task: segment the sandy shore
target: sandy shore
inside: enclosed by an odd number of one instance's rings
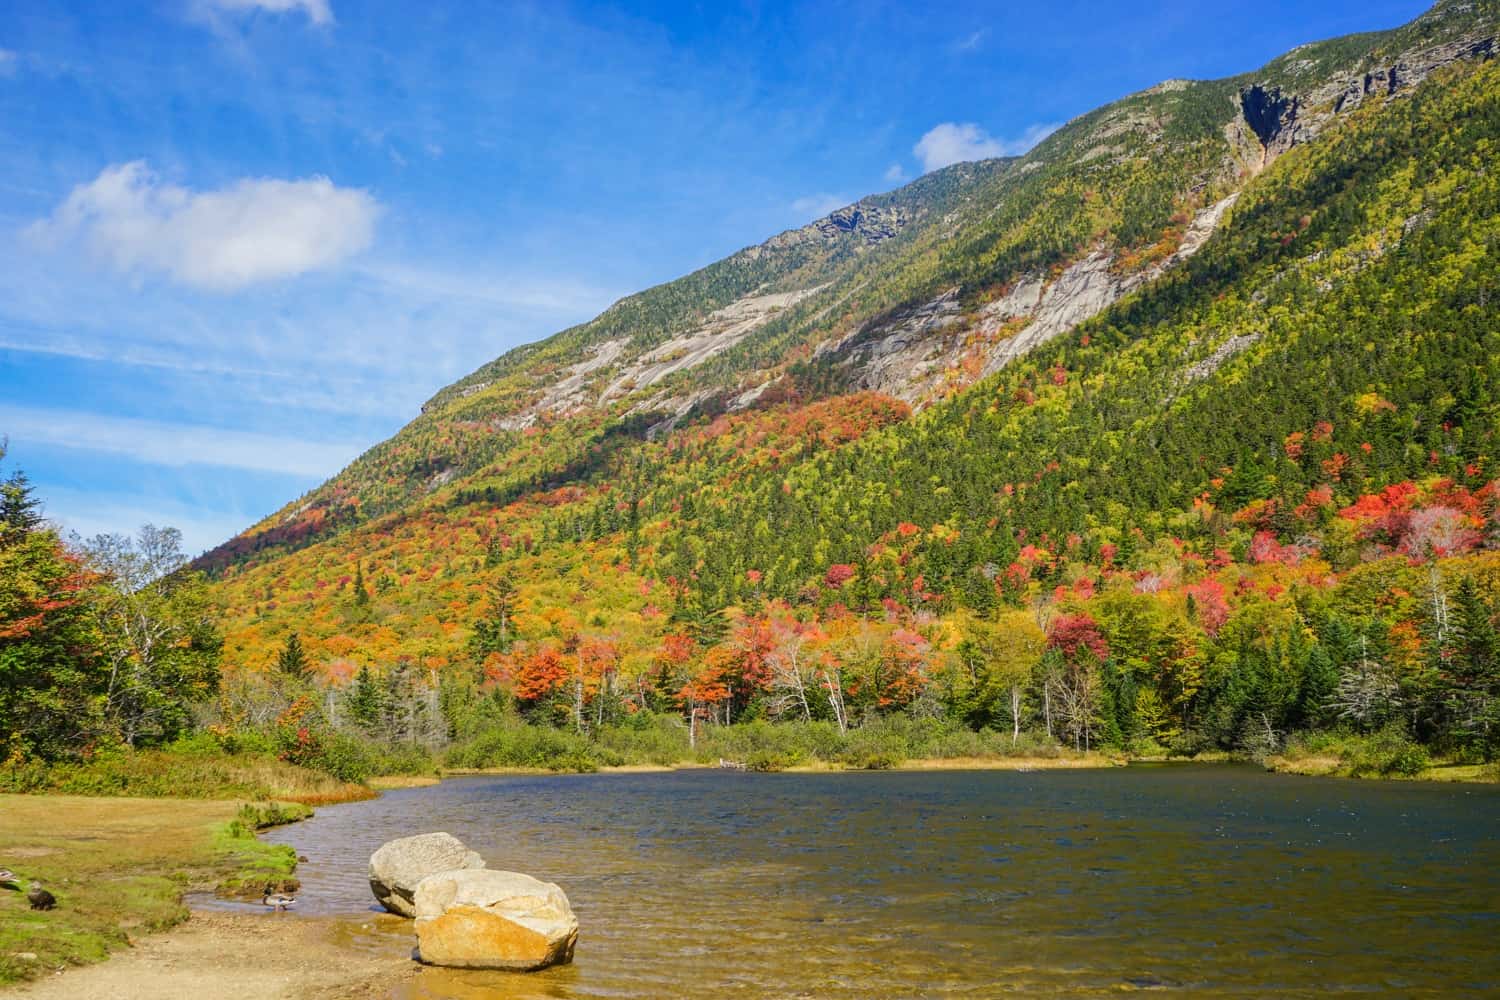
[[[404,953],[395,928],[381,926],[388,922],[400,925],[402,942],[409,939],[409,923],[392,917],[375,917],[364,924],[347,920],[296,917],[290,914],[230,914],[195,912],[189,921],[168,933],[141,937],[105,962],[52,974],[6,991],[9,995],[44,1000],[144,1000],[233,997],[359,1000],[389,996],[417,974],[420,967]]]

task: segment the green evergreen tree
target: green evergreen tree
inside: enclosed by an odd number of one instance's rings
[[[348,715],[360,729],[369,732],[375,732],[384,715],[386,691],[375,679],[368,665],[363,665],[358,672],[345,698],[345,707]]]
[[[512,623],[517,589],[509,575],[503,573],[496,576],[489,586],[487,605],[483,617],[475,622],[469,641],[469,650],[476,659],[482,659],[490,653],[504,653],[509,651],[514,642]]]
[[[299,682],[306,683],[312,679],[312,664],[304,652],[299,635],[295,632],[290,634],[283,649],[278,653],[275,663],[276,670],[283,676]]]
[[[23,534],[37,529],[43,522],[40,501],[35,495],[24,473],[18,470],[0,484],[0,530],[10,533]],[[0,458],[4,457],[4,451],[0,448]]]
[[[1500,750],[1500,663],[1500,644],[1490,610],[1471,577],[1464,577],[1454,591],[1450,618],[1452,633],[1443,680],[1443,699],[1452,739],[1463,749],[1491,760]]]
[[[370,597],[366,587],[362,565],[362,561],[356,560],[356,571],[353,582],[353,601],[356,608],[360,610],[368,609],[370,602]]]

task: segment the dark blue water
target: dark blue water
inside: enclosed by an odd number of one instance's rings
[[[315,913],[359,912],[372,904],[364,879],[368,855],[386,839],[438,829],[458,835],[496,867],[524,871],[562,885],[582,923],[575,965],[532,976],[427,971],[402,996],[547,997],[987,997],[999,994],[1090,996],[1137,990],[1257,997],[1349,992],[1395,996],[1500,995],[1500,788],[1272,776],[1247,767],[1182,765],[1080,771],[762,774],[710,771],[579,776],[467,778],[321,810],[315,818],[272,835],[307,855],[301,906]]]

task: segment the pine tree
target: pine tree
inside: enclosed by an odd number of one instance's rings
[[[1308,652],[1303,670],[1297,705],[1299,719],[1303,724],[1318,727],[1331,719],[1332,713],[1330,706],[1339,683],[1339,671],[1328,651],[1321,643],[1315,643]]]
[[[0,531],[12,537],[32,531],[39,527],[43,520],[40,510],[40,501],[33,493],[29,481],[23,472],[18,470],[0,485]]]
[[[375,730],[385,714],[385,690],[374,678],[368,666],[366,665],[360,668],[346,698],[346,706],[349,717],[363,730],[370,732]]]
[[[1451,618],[1454,633],[1452,647],[1453,658],[1452,671],[1468,688],[1494,693],[1500,678],[1500,643],[1490,612],[1471,577],[1463,577],[1453,595]]]
[[[476,621],[469,642],[470,652],[480,659],[490,653],[504,653],[509,651],[514,641],[511,625],[517,589],[508,574],[499,574],[491,584],[488,596],[488,603],[484,617]]]
[[[1500,643],[1490,612],[1471,577],[1464,577],[1455,590],[1450,617],[1451,627],[1448,666],[1444,679],[1444,703],[1452,736],[1460,745],[1489,759],[1500,750]]]
[[[275,663],[276,669],[284,676],[303,683],[312,679],[312,666],[304,651],[298,634],[294,632],[289,635],[285,647],[278,653]]]
[[[356,571],[353,582],[353,599],[355,607],[362,610],[367,609],[370,603],[370,597],[366,588],[362,565],[362,561],[356,561]]]

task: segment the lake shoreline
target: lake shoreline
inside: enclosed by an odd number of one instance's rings
[[[1348,762],[1337,756],[1328,754],[1305,754],[1301,755],[1278,755],[1266,758],[1261,765],[1268,771],[1277,774],[1334,778],[1360,781],[1373,780],[1430,783],[1500,784],[1500,769],[1493,764],[1471,764],[1440,762],[1426,768],[1415,774],[1387,773],[1356,773]]]
[[[163,997],[283,996],[323,996],[349,1000],[374,1000],[390,996],[393,990],[418,975],[422,968],[410,958],[409,948],[395,942],[393,923],[410,924],[403,918],[375,913],[362,918],[236,913],[194,910],[189,918],[165,932],[133,937],[128,946],[93,964],[71,967],[5,989],[0,995],[45,1000],[69,1000],[82,996],[106,996],[116,1000],[159,1000]]]
[[[153,842],[157,869],[197,872],[191,881],[174,886],[177,911],[155,923],[121,909],[114,927],[95,927],[95,933],[118,936],[84,957],[18,959],[32,966],[5,992],[29,997],[215,995],[263,982],[273,996],[287,990],[324,993],[339,983],[338,996],[359,1000],[382,995],[420,970],[391,940],[405,922],[387,914],[317,916],[188,909],[183,899],[188,891],[221,883],[236,864],[222,855],[223,837],[235,808],[232,800],[209,801],[150,798],[93,798],[42,794],[4,797],[9,824],[0,824],[0,851],[14,868],[37,871],[59,892],[63,920],[80,898],[79,885],[102,874],[79,864],[69,847],[70,837],[89,844],[120,837],[122,829]],[[1221,753],[1200,759],[1153,757],[1129,759],[1094,753],[1053,757],[935,758],[909,760],[886,770],[906,773],[976,771],[1102,770],[1136,764],[1247,764]],[[1305,757],[1272,759],[1260,766],[1273,773],[1339,778],[1337,757]],[[1440,765],[1407,780],[1492,782],[1479,766]],[[621,776],[720,770],[714,765],[686,761],[679,766],[642,765],[602,768],[599,773]],[[443,778],[428,775],[377,777],[369,785],[378,792],[439,786]],[[561,773],[537,769],[446,771],[442,777],[549,776]],[[821,763],[786,769],[791,773],[828,774],[855,769]],[[40,949],[30,944],[9,949],[9,959]],[[43,873],[31,858],[45,859],[53,870]]]
[[[261,826],[309,817],[312,811],[297,807],[237,806],[235,800],[94,797],[51,794],[0,794],[0,861],[16,871],[20,884],[38,880],[58,899],[54,909],[39,913],[31,910],[23,892],[0,892],[0,985],[40,979],[55,971],[97,962],[190,920],[192,913],[185,899],[192,892],[212,892],[227,899],[259,898],[263,885],[286,884],[296,869],[296,854],[289,848],[266,843],[253,834]]]
[[[966,770],[1034,771],[1121,767],[1133,762],[1126,758],[1094,753],[1053,756],[1016,756],[936,758],[913,758],[877,768],[849,766],[837,762],[815,761],[768,770],[764,773],[868,773],[882,771],[910,772]],[[384,789],[431,785],[450,777],[497,776],[537,776],[579,774],[615,774],[626,775],[710,770],[754,770],[729,761],[720,764],[684,761],[671,765],[651,764],[605,765],[591,771],[556,770],[542,767],[444,768],[439,777],[411,778],[409,784],[399,776],[371,779],[372,787]]]

